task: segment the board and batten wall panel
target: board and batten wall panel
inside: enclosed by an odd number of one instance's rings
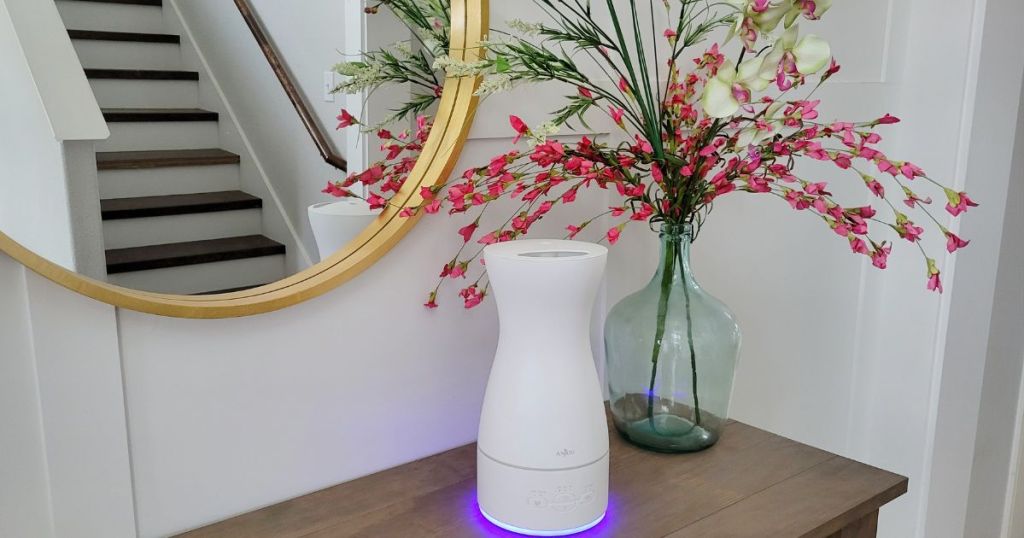
[[[88,321],[94,332],[119,337],[139,534],[157,537],[243,512],[472,440],[497,329],[493,303],[466,313],[449,294],[442,309],[427,312],[418,304],[457,241],[458,222],[428,218],[371,270],[322,297],[283,311],[250,318],[214,321],[176,320],[119,310],[116,317],[46,281],[29,282],[26,312],[38,301],[58,304],[57,320]],[[923,268],[904,244],[883,273],[859,262],[827,228],[773,200],[738,195],[718,205],[694,252],[699,279],[736,311],[744,328],[745,342],[734,394],[733,416],[762,427],[910,476],[912,493],[882,511],[881,537],[957,536],[958,528],[929,527],[962,518],[965,507],[951,505],[944,514],[928,510],[930,500],[957,493],[927,488],[930,478],[949,470],[933,466],[939,422],[945,323],[948,309],[971,307],[923,291]],[[908,122],[890,130],[885,146],[895,156],[909,156],[936,176],[968,186],[975,102],[998,98],[999,91],[963,84],[977,73],[981,42],[976,22],[988,5],[1014,6],[1014,0],[945,0],[939,10],[931,0],[838,2],[821,29],[848,67],[828,93],[824,117],[869,117],[892,112]],[[653,240],[637,225],[612,252],[604,308],[644,283],[653,269]],[[503,149],[508,100],[487,102],[479,115],[488,124],[476,127],[458,169],[481,161]],[[104,335],[102,346],[76,348],[80,360],[96,362],[109,377],[116,351]],[[0,295],[25,293],[25,278],[4,272],[0,262]],[[945,460],[970,465],[974,444],[955,445]],[[534,114],[562,92],[553,89],[533,95],[526,113]],[[13,334],[34,330],[36,340],[59,334],[59,327],[14,325]],[[492,7],[495,22],[523,15],[496,1]],[[836,190],[868,200],[855,183],[843,187],[835,179]],[[802,174],[834,178],[832,169],[808,167]],[[103,393],[94,394],[110,411],[118,406]],[[578,210],[601,207],[602,200],[593,198]]]
[[[27,536],[50,538],[54,536],[46,458],[46,442],[43,432],[36,368],[28,312],[28,300],[25,284],[25,270],[18,262],[0,254],[0,357],[0,485],[0,536]]]

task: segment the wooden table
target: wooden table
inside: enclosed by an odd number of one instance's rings
[[[584,537],[759,538],[771,537],[874,538],[879,508],[907,491],[908,479],[731,420],[718,444],[705,452],[686,455],[665,455],[642,450],[611,434],[611,498],[607,517],[598,526],[576,536]],[[478,513],[475,501],[475,443],[230,519],[181,535],[189,537],[289,538],[364,537],[403,538],[426,537],[513,537],[517,535],[493,526]]]

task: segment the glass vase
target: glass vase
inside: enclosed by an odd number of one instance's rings
[[[703,290],[694,278],[689,259],[692,234],[690,226],[665,226],[660,231],[660,263],[652,279],[645,287],[620,301],[610,311],[605,327],[606,358],[611,410],[616,428],[628,440],[645,448],[666,452],[691,452],[706,449],[718,441],[727,416],[734,374],[741,338],[734,316],[724,304]]]

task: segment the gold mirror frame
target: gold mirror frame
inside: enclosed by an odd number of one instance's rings
[[[317,297],[345,282],[371,266],[397,243],[419,219],[399,217],[400,208],[392,206],[387,209],[357,237],[333,256],[299,273],[271,284],[239,292],[205,296],[189,296],[152,293],[129,289],[79,275],[40,256],[0,232],[0,250],[40,275],[68,289],[114,306],[162,316],[203,319],[239,317],[274,311]],[[452,172],[469,131],[477,105],[475,93],[478,82],[477,78],[448,78],[445,82],[432,129],[423,151],[405,184],[392,200],[403,207],[421,203],[420,186],[443,183]],[[478,46],[486,36],[488,25],[488,0],[451,0],[451,57],[473,61],[479,54]]]

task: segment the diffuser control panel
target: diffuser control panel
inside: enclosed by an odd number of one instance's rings
[[[594,487],[591,483],[578,489],[568,485],[556,487],[552,490],[532,490],[526,499],[527,505],[534,509],[541,510],[549,510],[557,512],[570,512],[580,506],[592,503],[595,498]]]

